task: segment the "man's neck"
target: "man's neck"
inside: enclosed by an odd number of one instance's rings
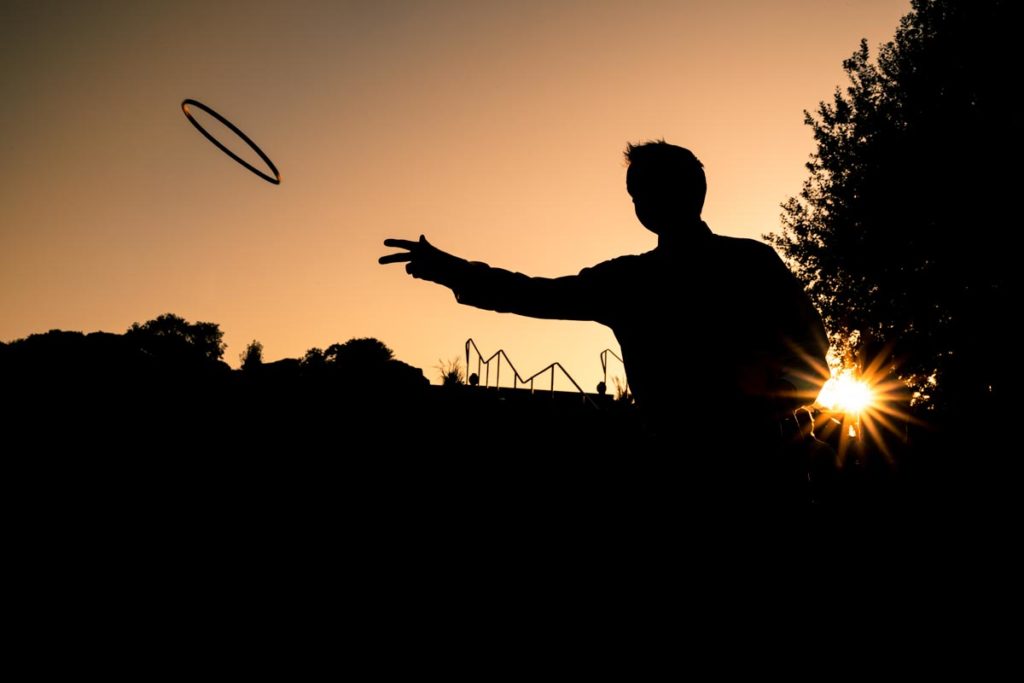
[[[677,227],[670,232],[663,234],[659,234],[658,244],[659,248],[673,248],[679,246],[691,246],[697,243],[701,243],[714,234],[712,232],[705,222],[698,218],[691,222]]]

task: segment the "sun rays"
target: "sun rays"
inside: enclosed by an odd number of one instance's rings
[[[911,394],[906,384],[899,378],[890,352],[887,348],[858,364],[834,370],[831,377],[824,383],[815,403],[818,413],[815,423],[815,431],[829,432],[838,428],[839,455],[843,459],[852,447],[861,455],[871,450],[879,452],[891,463],[898,445],[906,444],[909,425],[921,422],[910,413]]]

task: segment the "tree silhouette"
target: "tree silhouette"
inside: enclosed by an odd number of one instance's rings
[[[246,348],[240,356],[241,365],[241,369],[247,371],[251,371],[263,365],[263,345],[258,341],[254,339]]]
[[[341,344],[333,344],[326,349],[324,353],[325,360],[329,363],[353,368],[379,365],[394,359],[394,353],[387,345],[375,338],[353,338]]]
[[[326,365],[326,361],[324,351],[317,347],[313,347],[307,350],[300,362],[301,367],[306,373],[321,373]]]
[[[782,232],[765,237],[786,255],[821,311],[834,338],[888,342],[901,376],[919,388],[929,387],[939,408],[956,409],[1003,396],[1004,360],[992,352],[1005,333],[1004,315],[1008,317],[1009,251],[1002,236],[1014,193],[1010,189],[1014,157],[1009,127],[1016,118],[1007,101],[1011,49],[1015,49],[1010,3],[1002,0],[912,0],[912,11],[902,19],[893,41],[882,46],[875,61],[870,60],[866,42],[843,64],[851,84],[804,119],[812,127],[817,148],[807,166],[811,174],[799,196],[784,203]]]
[[[206,322],[188,323],[183,317],[168,313],[142,324],[133,323],[126,334],[127,338],[137,341],[142,348],[156,355],[196,355],[203,358],[216,361],[221,360],[226,346],[223,342],[223,335],[218,324]]]

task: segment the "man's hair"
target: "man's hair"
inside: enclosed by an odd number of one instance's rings
[[[635,183],[638,189],[641,184],[655,191],[670,191],[678,194],[699,213],[703,207],[707,188],[703,165],[695,155],[688,149],[667,143],[663,139],[634,145],[629,143],[624,153],[627,164],[630,168],[629,179]]]

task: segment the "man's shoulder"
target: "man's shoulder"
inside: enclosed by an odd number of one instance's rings
[[[766,255],[776,255],[775,250],[769,245],[756,239],[735,237],[715,234],[714,239],[716,243],[720,248],[734,250],[738,252],[752,253]]]
[[[754,239],[714,235],[716,249],[730,258],[764,262],[776,262],[781,260],[774,248],[767,244]]]
[[[614,276],[618,274],[632,272],[645,267],[645,263],[651,259],[653,252],[647,252],[642,254],[625,255],[613,258],[583,269],[579,272],[581,276]]]

